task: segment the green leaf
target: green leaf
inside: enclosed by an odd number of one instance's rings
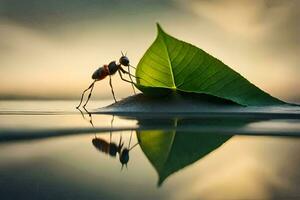
[[[159,24],[157,24],[158,32],[157,38],[144,55],[137,66],[136,75],[138,77],[136,86],[144,93],[151,95],[164,94],[175,91],[198,93],[202,93],[215,96],[235,102],[242,105],[250,106],[282,104],[285,103],[271,96],[254,85],[232,69],[216,58],[210,55],[204,51],[188,43],[179,40],[169,35],[163,31]]]
[[[158,131],[141,131],[137,132],[137,136],[139,141],[140,146],[142,150],[157,172],[159,177],[158,185],[161,185],[166,178],[175,172],[180,170],[185,167],[193,163],[207,155],[211,152],[216,149],[233,136],[228,135],[208,134],[199,134],[191,132],[173,131],[164,131],[160,130]]]

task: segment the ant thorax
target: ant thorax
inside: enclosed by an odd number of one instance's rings
[[[119,67],[116,63],[117,62],[113,61],[108,64],[109,74],[112,75],[116,73],[118,71]]]

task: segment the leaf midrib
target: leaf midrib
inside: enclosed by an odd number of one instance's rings
[[[175,82],[175,79],[173,73],[173,69],[170,57],[168,48],[166,42],[165,43],[164,33],[161,34],[162,38],[162,42],[165,48],[167,54],[167,58],[169,59],[167,59],[169,66],[171,76],[173,85],[172,88],[177,89]]]
[[[176,135],[176,132],[178,119],[175,119],[174,124],[174,130],[172,132],[172,137],[169,147],[167,154],[166,159],[163,164],[162,166],[164,167],[161,169],[163,171],[167,162],[169,161],[170,155],[173,149],[173,146]]]

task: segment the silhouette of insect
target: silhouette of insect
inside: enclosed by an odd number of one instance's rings
[[[132,136],[132,132],[131,130],[130,137],[128,147],[124,147],[124,143],[122,140],[122,133],[120,136],[119,143],[117,144],[113,142],[111,142],[112,138],[112,131],[113,123],[115,118],[113,114],[111,121],[111,125],[110,136],[109,142],[103,139],[97,137],[95,132],[95,136],[92,140],[92,143],[95,148],[101,152],[102,152],[112,157],[116,157],[117,154],[119,154],[119,160],[122,165],[121,170],[122,170],[124,165],[125,165],[127,169],[127,164],[129,161],[129,153],[133,148],[139,144],[139,140],[134,146],[130,147]],[[92,116],[93,115],[89,111],[84,108],[84,109],[90,117],[89,122],[90,123],[93,128],[94,126]],[[86,121],[86,119],[82,111],[78,108],[84,120],[85,119]]]
[[[124,147],[124,143],[122,140],[122,136],[121,134],[119,142],[118,144],[111,142],[112,135],[110,132],[110,139],[108,143],[106,140],[96,137],[92,139],[92,142],[95,148],[101,152],[102,152],[112,157],[116,157],[117,153],[119,156],[119,160],[122,166],[121,169],[122,170],[124,165],[125,165],[127,169],[127,164],[129,161],[129,153],[134,147],[138,145],[138,142],[134,145],[131,147],[130,146],[132,135],[132,131],[131,133],[129,142],[128,147]]]
[[[117,102],[113,88],[111,76],[118,72],[120,76],[120,78],[124,81],[132,84],[133,91],[135,92],[134,86],[135,84],[132,79],[132,77],[136,78],[137,80],[137,77],[131,74],[130,71],[130,67],[131,67],[135,69],[136,68],[131,65],[129,60],[128,57],[122,53],[121,51],[122,55],[119,60],[119,63],[116,63],[116,61],[113,61],[108,64],[98,68],[92,75],[92,79],[94,80],[90,86],[86,89],[83,91],[79,105],[76,108],[78,109],[80,106],[83,100],[85,92],[89,91],[90,90],[86,103],[82,106],[84,107],[86,106],[91,96],[94,86],[95,82],[102,80],[108,76],[109,76],[109,82],[114,101]],[[121,74],[125,74],[129,75],[130,80],[125,79]],[[128,71],[125,70],[122,66],[128,67]]]

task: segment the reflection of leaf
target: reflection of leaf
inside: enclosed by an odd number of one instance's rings
[[[244,105],[261,105],[282,104],[283,102],[271,96],[258,88],[232,69],[217,59],[200,49],[192,45],[174,38],[163,31],[158,24],[158,34],[156,39],[139,62],[136,72],[136,76],[141,78],[137,80],[137,87],[146,94],[162,94],[174,90],[178,91],[208,94],[232,101]]]
[[[140,146],[143,151],[158,173],[159,177],[159,185],[170,175],[175,172],[191,164],[210,153],[221,145],[228,140],[231,136],[227,135],[207,134],[200,134],[188,132],[178,132],[174,131],[143,131],[137,132],[137,138],[138,136]]]

